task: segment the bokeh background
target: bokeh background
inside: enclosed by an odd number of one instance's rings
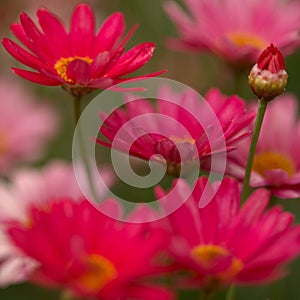
[[[176,35],[174,27],[163,10],[163,1],[159,0],[92,0],[86,1],[93,7],[97,17],[98,25],[111,13],[115,11],[121,11],[126,15],[127,29],[139,22],[140,26],[128,44],[128,48],[143,41],[154,41],[157,46],[153,59],[137,73],[142,74],[166,68],[168,72],[162,76],[179,81],[192,87],[203,95],[210,87],[217,86],[225,93],[230,94],[238,92],[241,97],[251,99],[252,95],[247,83],[247,70],[242,74],[238,89],[235,85],[233,75],[227,65],[217,58],[209,54],[196,54],[177,52],[167,48],[166,37]],[[30,165],[39,167],[54,158],[58,158],[71,161],[71,149],[74,124],[72,117],[72,98],[58,87],[47,87],[39,86],[18,78],[9,70],[10,66],[15,66],[19,64],[14,60],[1,48],[0,53],[0,77],[12,81],[14,85],[22,85],[26,91],[33,94],[37,101],[46,102],[53,107],[60,121],[60,128],[59,133],[51,142],[43,158]],[[26,11],[31,17],[35,17],[35,11],[42,6],[47,7],[65,20],[69,20],[73,7],[80,1],[66,0],[14,0],[6,1],[0,0],[0,31],[1,37],[12,37],[9,28],[10,24],[17,21],[21,11]],[[244,299],[279,300],[285,299],[294,300],[300,300],[300,258],[290,266],[288,277],[269,285],[245,287],[238,287],[236,300]],[[51,291],[27,284],[23,284],[0,289],[0,299],[45,300],[59,299],[59,294],[55,291]],[[287,91],[296,94],[300,99],[300,50],[285,59],[289,76]],[[300,199],[277,201],[286,208],[294,212],[296,216],[296,221],[300,223]],[[134,190],[130,190],[118,183],[116,189],[120,193],[135,197],[139,197]],[[197,299],[193,292],[182,292],[181,299]],[[101,149],[100,153],[105,161],[109,159],[109,151]],[[221,292],[216,299],[225,299],[225,294]],[[5,97],[5,92],[0,97]]]

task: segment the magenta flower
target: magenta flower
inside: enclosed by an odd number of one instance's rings
[[[163,269],[155,261],[156,255],[167,246],[169,234],[166,230],[150,228],[149,223],[141,224],[130,224],[117,221],[102,214],[85,199],[77,203],[72,200],[62,198],[51,201],[46,205],[31,207],[27,223],[21,223],[9,226],[7,230],[9,237],[24,254],[34,259],[40,265],[32,275],[31,280],[49,286],[56,286],[69,291],[71,295],[104,300],[118,299],[165,300],[173,299],[171,292],[161,287],[144,281],[147,275],[159,274]],[[101,205],[110,205],[112,209],[116,209],[116,202],[108,201]],[[144,282],[137,282],[142,278]]]
[[[274,195],[281,198],[295,198],[300,197],[300,159],[299,155],[300,147],[300,122],[297,115],[298,107],[298,101],[291,95],[280,96],[276,101],[270,103],[266,112],[255,155],[250,184],[251,187],[268,187]],[[239,179],[243,180],[246,162],[250,145],[250,140],[246,139],[239,143],[235,152],[230,157],[228,167],[228,172]]]
[[[198,160],[208,160],[214,154],[231,150],[234,143],[249,134],[245,129],[254,117],[254,113],[246,112],[244,101],[236,96],[227,97],[222,95],[218,90],[214,89],[207,93],[205,100],[201,100],[193,91],[187,91],[181,94],[176,94],[166,87],[161,89],[158,95],[158,99],[176,99],[176,103],[163,100],[158,100],[156,108],[145,100],[137,100],[126,103],[126,109],[118,109],[108,116],[101,114],[102,119],[106,118],[100,130],[108,140],[108,143],[102,139],[96,140],[102,145],[115,148],[134,156],[147,160],[151,158],[166,165],[168,173],[179,176],[183,164],[191,166]],[[193,115],[185,109],[187,103],[192,110]],[[213,115],[209,113],[208,107],[212,109]],[[170,117],[177,122],[172,124]],[[124,124],[123,130],[119,131]],[[151,114],[155,113],[156,117]]]
[[[226,178],[221,182],[210,184],[204,176],[198,180],[190,197],[180,208],[168,217],[173,233],[173,240],[170,245],[170,250],[180,270],[187,270],[185,284],[195,287],[201,286],[211,291],[227,286],[233,283],[244,284],[257,284],[276,279],[284,275],[284,265],[300,253],[300,225],[292,226],[293,216],[290,212],[283,212],[279,206],[275,206],[267,211],[270,195],[267,190],[261,189],[254,192],[240,209],[240,194],[237,180]],[[199,208],[199,199],[207,186],[213,195],[211,201],[203,208]],[[190,190],[188,184],[182,180],[178,180],[182,190]],[[157,191],[158,199],[166,194],[160,187]],[[174,197],[169,200],[174,202]],[[177,197],[181,198],[180,192]]]
[[[13,167],[22,162],[36,161],[37,159],[41,158],[45,151],[45,147],[52,137],[54,137],[58,130],[58,119],[53,109],[47,105],[36,101],[31,93],[20,85],[18,81],[10,81],[0,77],[0,106],[0,174],[7,173]]]
[[[177,40],[172,39],[168,42],[170,46],[185,50],[202,51],[208,51],[234,63],[253,63],[256,59],[261,51],[273,42],[286,54],[290,53],[299,46],[300,12],[300,4],[296,1],[291,1],[287,3],[283,3],[278,0],[269,0],[265,1],[255,0],[247,0],[243,1],[231,0],[222,1],[216,0],[207,1],[203,0],[190,1],[186,0],[184,2],[188,10],[187,14],[177,3],[169,1],[166,6],[166,11],[176,26],[181,38]]]
[[[74,10],[71,20],[70,31],[66,30],[60,19],[44,8],[37,10],[40,30],[24,11],[20,16],[21,24],[14,24],[10,27],[14,34],[27,49],[24,49],[10,39],[3,39],[3,45],[10,54],[24,65],[35,70],[34,72],[17,68],[11,69],[18,75],[30,81],[47,86],[57,86],[62,85],[65,89],[74,94],[84,94],[95,88],[103,89],[124,81],[129,80],[125,76],[139,69],[151,59],[155,46],[152,42],[146,42],[138,45],[124,53],[124,46],[135,30],[136,26],[132,28],[126,36],[121,40],[125,27],[123,14],[117,12],[108,17],[95,35],[95,19],[91,7],[87,4],[79,4]],[[162,72],[158,72],[141,76],[133,77],[133,79],[138,79],[155,76]]]
[[[72,166],[60,161],[55,161],[46,166],[42,170],[26,169],[19,170],[14,172],[11,177],[11,184],[9,185],[3,181],[0,182],[0,286],[5,286],[11,284],[28,280],[33,272],[39,264],[32,258],[26,255],[12,243],[10,239],[6,234],[6,224],[12,220],[28,225],[29,219],[28,213],[32,207],[46,207],[50,200],[71,198],[75,202],[80,200],[83,196],[75,177]],[[108,187],[111,185],[114,179],[110,170],[103,168],[101,174],[102,178]],[[104,192],[103,186],[99,185],[97,187],[99,194]]]

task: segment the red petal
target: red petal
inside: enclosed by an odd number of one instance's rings
[[[29,39],[24,30],[21,24],[15,23],[16,24],[12,24],[10,27],[11,30],[21,43],[22,43],[30,50],[34,53],[36,53],[36,50],[32,43]]]
[[[73,55],[83,56],[91,56],[91,52],[94,42],[95,20],[93,12],[91,8],[88,4],[79,4],[75,9],[72,16],[71,23],[70,39]]]
[[[20,69],[16,68],[12,68],[12,71],[21,77],[25,79],[42,85],[51,86],[56,86],[61,85],[61,82],[59,81],[54,80],[44,76],[43,75],[38,73]]]
[[[94,55],[103,51],[111,51],[114,47],[121,37],[125,29],[124,18],[123,14],[119,12],[116,12],[107,18],[101,27],[97,35],[95,43],[94,51]]]
[[[124,54],[120,59],[116,65],[112,70],[108,72],[108,76],[111,77],[119,77],[133,72],[137,70],[150,60],[153,54],[155,48],[155,44],[150,42],[146,42],[136,46]]]
[[[88,82],[90,77],[90,68],[89,64],[82,60],[78,59],[74,60],[68,65],[66,72],[67,77],[74,81],[76,83],[87,85]]]
[[[57,60],[57,58],[60,58],[53,46],[38,29],[31,19],[24,13],[23,12],[20,16],[21,22],[25,32],[30,39],[32,40],[32,44],[34,45],[36,49],[35,53],[37,53],[43,60],[49,64],[49,66],[53,66]]]
[[[69,41],[68,34],[67,34],[63,25],[60,19],[52,14],[51,12],[44,8],[40,9],[39,9],[37,13],[39,20],[40,25],[42,29],[45,34],[49,39],[54,46],[58,51],[62,57],[68,57],[70,56]]]
[[[32,68],[36,69],[40,67],[46,68],[45,67],[45,65],[39,59],[28,52],[22,48],[17,44],[11,40],[6,38],[2,39],[2,43],[5,49],[16,59],[25,65]]]

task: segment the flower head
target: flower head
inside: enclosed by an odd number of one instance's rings
[[[240,194],[237,180],[226,178],[221,182],[209,183],[205,177],[198,179],[190,198],[178,210],[168,216],[172,231],[173,240],[170,245],[170,249],[178,265],[179,270],[187,270],[187,282],[195,287],[200,286],[214,291],[225,286],[235,283],[254,284],[267,282],[281,277],[284,273],[284,267],[286,263],[297,256],[300,250],[300,225],[292,226],[293,216],[290,212],[284,212],[278,205],[267,211],[267,208],[270,196],[268,191],[261,189],[254,192],[242,207],[240,207]],[[206,186],[209,192],[205,195],[212,198],[204,208],[199,208],[199,200]],[[180,180],[181,188],[191,190],[185,181]],[[165,192],[161,189],[157,189],[157,197],[165,196]],[[177,197],[181,197],[180,192]]]
[[[11,29],[14,34],[27,49],[24,49],[10,39],[3,39],[3,45],[12,56],[25,65],[35,70],[37,72],[13,68],[13,72],[26,79],[42,85],[55,86],[61,85],[72,94],[79,95],[87,93],[96,88],[106,88],[118,83],[128,80],[125,76],[137,70],[149,61],[153,54],[155,46],[152,42],[146,42],[138,45],[124,53],[124,46],[135,30],[136,26],[132,28],[125,38],[121,39],[125,27],[123,14],[117,12],[108,17],[95,35],[95,19],[91,7],[87,4],[79,4],[74,10],[71,20],[71,25],[68,33],[60,19],[44,8],[37,10],[40,30],[24,11],[20,16],[21,24],[12,24]],[[132,77],[136,79],[158,75],[161,71],[139,77]]]
[[[293,198],[300,197],[300,162],[299,158],[300,144],[300,121],[297,114],[298,108],[298,100],[292,95],[279,96],[276,101],[269,104],[266,112],[255,155],[250,184],[251,187],[268,187],[274,195],[281,198]],[[233,153],[229,153],[228,173],[243,181],[246,166],[246,162],[250,146],[250,140],[246,139],[237,143],[237,150]]]
[[[251,132],[243,130],[253,119],[254,114],[246,111],[244,102],[236,96],[225,97],[218,90],[214,89],[207,93],[205,100],[201,99],[191,90],[178,94],[171,91],[167,86],[159,90],[157,106],[155,107],[145,100],[135,100],[126,103],[126,109],[117,109],[110,116],[101,114],[105,120],[100,130],[109,142],[99,139],[99,143],[108,147],[112,147],[140,158],[147,160],[154,158],[157,162],[165,164],[169,174],[179,176],[183,166],[188,166],[187,170],[194,167],[195,162],[209,160],[212,155],[232,150],[231,145]],[[188,104],[192,111],[185,110]],[[177,100],[176,102],[166,101],[169,99]]]
[[[169,1],[166,6],[166,11],[176,26],[181,38],[177,40],[170,40],[170,46],[185,50],[202,51],[208,51],[221,57],[235,64],[248,63],[253,63],[261,51],[267,47],[272,42],[282,49],[285,55],[291,52],[299,45],[300,14],[299,3],[296,1],[290,1],[287,3],[283,3],[279,0],[270,0],[266,1],[254,0],[247,0],[243,1],[229,0],[224,1],[214,0],[209,1],[203,0],[191,1],[185,0],[184,2],[188,10],[188,14],[178,5],[173,2]]]
[[[34,161],[40,158],[44,153],[46,144],[58,132],[58,119],[53,109],[47,105],[36,101],[32,94],[28,90],[21,86],[18,81],[10,81],[0,77],[0,94],[1,92],[0,102],[0,174],[6,173],[12,168],[22,162]]]
[[[47,285],[56,286],[69,291],[75,296],[89,297],[103,300],[118,299],[122,297],[147,300],[157,299],[161,300],[172,299],[172,294],[163,288],[147,283],[139,283],[137,279],[144,278],[148,275],[161,273],[161,267],[155,262],[154,258],[168,243],[168,232],[159,228],[151,229],[149,224],[129,224],[120,222],[106,216],[101,213],[87,201],[83,200],[76,203],[72,200],[63,198],[48,202],[48,204],[41,207],[37,206],[31,207],[28,217],[29,221],[25,224],[19,223],[7,227],[8,236],[23,253],[36,261],[39,265],[31,276],[31,280]],[[101,205],[110,205],[112,209],[116,209],[116,202],[108,201]]]
[[[75,178],[72,166],[60,161],[53,161],[43,168],[39,170],[26,168],[15,171],[11,176],[11,183],[0,181],[0,238],[1,242],[0,253],[0,287],[14,283],[26,281],[30,278],[39,264],[32,258],[26,255],[16,247],[6,233],[7,226],[11,221],[20,223],[27,226],[31,225],[31,220],[29,213],[33,207],[37,207],[41,209],[46,208],[49,202],[59,199],[72,199],[72,201],[77,202],[83,197],[82,193]],[[104,181],[108,186],[112,184],[113,177],[109,169],[102,168],[102,175]],[[97,187],[99,194],[104,192],[103,185],[98,185]]]
[[[259,98],[264,100],[269,101],[280,95],[284,90],[286,86],[287,82],[288,75],[285,69],[285,65],[283,57],[279,49],[272,44],[262,52],[258,58],[257,63],[252,69],[249,76],[249,84],[252,90]]]

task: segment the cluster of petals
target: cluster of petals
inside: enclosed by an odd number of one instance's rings
[[[275,196],[282,198],[295,198],[300,196],[300,160],[299,156],[300,146],[300,121],[297,113],[298,109],[298,100],[292,95],[287,94],[278,98],[269,104],[266,112],[257,146],[251,177],[251,187],[268,187]],[[238,143],[236,152],[229,156],[228,173],[243,181],[246,166],[246,162],[250,146],[250,139],[246,139]]]
[[[156,107],[148,101],[143,99],[132,99],[125,104],[125,109],[119,107],[109,115],[102,113],[103,124],[100,129],[103,135],[107,138],[108,142],[103,138],[97,140],[100,144],[117,149],[146,160],[153,159],[155,154],[157,162],[166,163],[168,172],[178,175],[181,166],[190,163],[200,160],[209,159],[212,155],[225,152],[233,149],[232,144],[251,133],[244,130],[254,117],[254,113],[246,111],[245,104],[243,100],[236,96],[225,97],[216,89],[211,90],[205,95],[205,100],[192,90],[187,90],[179,94],[172,91],[169,87],[165,86],[160,89],[158,93]]]
[[[203,177],[197,180],[193,191],[183,179],[178,180],[182,190],[187,190],[191,192],[190,198],[177,210],[168,217],[172,234],[172,240],[170,246],[170,251],[174,258],[179,270],[186,271],[181,283],[195,288],[201,286],[209,290],[216,290],[234,283],[241,284],[253,284],[264,283],[278,278],[285,274],[285,264],[299,254],[300,248],[300,225],[293,225],[293,215],[288,212],[284,212],[279,205],[268,209],[270,194],[268,190],[260,189],[254,192],[241,207],[238,181],[231,178],[226,178],[221,182],[209,183],[207,178]],[[205,188],[209,191],[204,195],[211,198],[207,206],[199,209],[199,200]],[[163,189],[157,188],[157,197],[169,196]],[[176,197],[181,198],[180,192]]]
[[[38,103],[33,95],[17,81],[0,78],[0,91],[1,95],[0,102],[1,109],[0,110],[0,174],[6,173],[13,167],[20,163],[36,160],[44,154],[46,144],[54,137],[58,130],[58,125],[59,121],[53,109],[46,104]]]
[[[180,35],[179,39],[169,39],[169,45],[180,49],[196,51],[208,51],[234,63],[249,63],[254,62],[261,51],[272,42],[278,46],[286,55],[296,49],[299,45],[300,13],[300,7],[298,1],[289,1],[269,0],[264,1],[256,0],[247,0],[243,1],[233,0],[226,0],[222,1],[218,0],[184,0],[188,13],[173,1],[167,2],[165,7],[168,14],[176,26]]]
[[[23,170],[16,173],[10,186],[2,182],[0,186],[1,225],[0,272],[1,285],[6,285],[21,281],[31,281],[46,286],[59,288],[74,296],[78,296],[96,299],[126,299],[130,297],[137,299],[173,299],[172,293],[166,289],[144,280],[148,276],[165,272],[165,267],[160,266],[159,261],[155,261],[156,255],[166,248],[169,240],[169,232],[162,228],[150,228],[150,224],[131,224],[115,220],[103,214],[83,197],[75,179],[72,167],[62,162],[54,162],[40,171]],[[111,199],[98,204],[112,211],[120,210],[119,206],[115,200]],[[113,180],[110,172],[106,172],[104,181],[108,184]],[[133,212],[131,218],[135,214],[140,212]]]
[[[24,45],[25,49],[13,41],[7,38],[3,39],[3,45],[10,54],[24,65],[35,70],[33,71],[16,68],[11,69],[17,74],[26,79],[39,84],[51,86],[61,85],[72,91],[75,87],[106,88],[127,80],[125,76],[139,69],[152,57],[155,46],[152,42],[141,43],[124,53],[124,46],[135,30],[136,26],[132,28],[126,36],[122,39],[125,27],[123,14],[119,12],[114,13],[106,19],[95,35],[95,18],[91,7],[87,4],[80,4],[75,7],[68,32],[61,20],[48,10],[44,8],[39,9],[37,13],[40,29],[36,26],[32,19],[24,12],[20,15],[20,23],[16,23],[11,26],[11,30],[20,42]],[[134,78],[140,78],[157,75],[159,72]]]

